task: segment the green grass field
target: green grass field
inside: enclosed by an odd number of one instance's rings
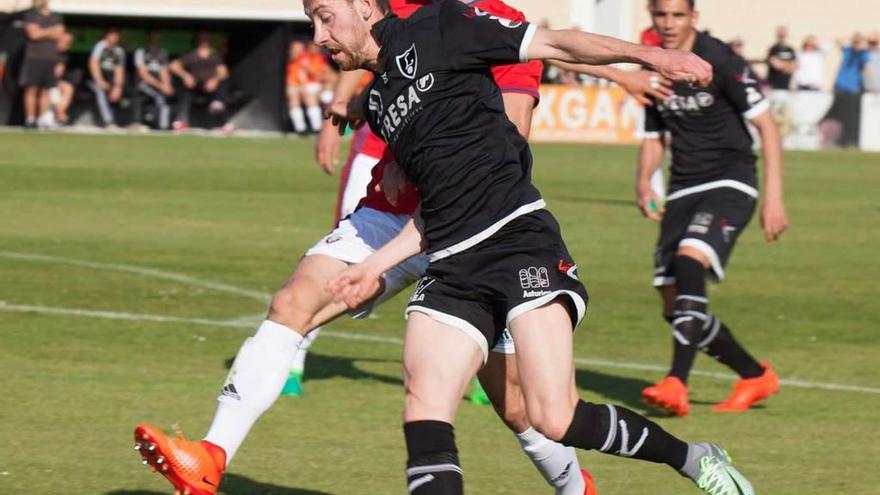
[[[189,436],[199,438],[207,430],[227,365],[266,307],[265,298],[281,283],[303,251],[328,230],[336,184],[313,165],[311,140],[46,135],[0,133],[0,354],[0,494],[158,495],[169,491],[165,481],[142,466],[131,446],[133,425],[146,420],[168,429],[177,422]],[[742,415],[719,416],[708,409],[727,395],[732,380],[703,373],[692,379],[693,412],[687,419],[658,419],[663,426],[687,439],[711,439],[725,445],[762,495],[878,494],[876,425],[880,403],[878,275],[880,155],[837,152],[787,155],[787,198],[792,227],[779,245],[765,245],[756,222],[747,230],[729,266],[727,282],[711,288],[712,307],[760,358],[772,361],[783,378],[795,381],[761,407]],[[399,366],[403,297],[399,297],[365,321],[338,321],[317,341],[309,362],[303,399],[281,399],[257,426],[234,461],[221,492],[242,495],[394,494],[404,492],[404,453],[400,419],[402,396]],[[589,316],[575,337],[581,395],[593,401],[612,401],[642,411],[640,388],[660,377],[670,355],[670,338],[649,280],[656,225],[640,218],[631,200],[635,148],[627,147],[535,145],[536,180],[558,219],[592,297]],[[464,403],[456,427],[469,494],[551,494],[490,408]],[[589,453],[580,460],[594,472],[601,494],[682,495],[698,491],[665,467]],[[698,371],[726,372],[702,356]]]

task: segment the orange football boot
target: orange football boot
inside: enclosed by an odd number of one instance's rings
[[[174,438],[168,437],[157,427],[146,424],[139,424],[134,431],[135,447],[143,458],[143,463],[161,474],[174,486],[176,495],[215,495],[225,469],[226,453],[221,447],[206,441],[189,441],[181,436]]]
[[[585,469],[581,469],[581,473],[585,484],[585,490],[583,495],[598,495],[594,480],[591,474]]]
[[[642,392],[642,396],[645,402],[650,405],[663,410],[674,416],[684,416],[688,414],[690,409],[687,387],[678,377],[668,376],[655,385],[645,388]]]
[[[724,401],[712,407],[713,412],[740,412],[745,411],[755,404],[778,392],[780,388],[778,377],[770,364],[766,362],[760,363],[764,369],[764,373],[758,377],[747,379],[741,379],[736,382],[732,394]]]

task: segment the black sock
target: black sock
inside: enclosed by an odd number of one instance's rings
[[[409,495],[463,495],[463,479],[456,448],[453,427],[448,423],[437,421],[416,421],[403,424],[408,456],[406,475]]]
[[[736,341],[729,329],[719,318],[710,314],[705,326],[703,339],[699,344],[700,349],[721,363],[732,369],[742,378],[752,378],[759,377],[764,373],[764,369],[757,360],[746,351],[744,347]]]
[[[655,423],[632,411],[621,407],[609,405],[600,405],[579,401],[571,425],[560,442],[564,445],[589,450],[598,450],[602,452],[623,457],[630,457],[657,463],[664,463],[678,471],[684,466],[688,452],[688,444],[671,435]]]
[[[698,344],[705,324],[708,318],[705,278],[705,269],[702,263],[691,257],[679,255],[675,257],[673,266],[675,271],[677,297],[675,302],[672,325],[673,337],[673,360],[669,375],[679,378],[682,382],[686,383],[698,349]]]

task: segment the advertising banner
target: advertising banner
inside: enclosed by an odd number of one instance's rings
[[[535,111],[532,128],[531,140],[537,142],[625,143],[638,143],[644,117],[644,112],[641,106],[621,88],[575,87],[556,85],[541,85],[541,102]]]

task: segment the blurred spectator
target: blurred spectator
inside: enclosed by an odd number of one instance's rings
[[[799,90],[805,90],[818,91],[824,88],[824,72],[823,68],[824,64],[825,51],[820,46],[816,36],[810,35],[804,40],[801,52],[798,56],[798,68],[794,74],[793,78],[795,87]]]
[[[53,124],[61,125],[65,125],[69,122],[68,110],[72,101],[75,90],[75,85],[74,76],[70,74],[67,68],[69,51],[73,41],[73,35],[66,30],[57,41],[57,49],[59,54],[55,72],[57,83],[56,87],[50,90],[50,105],[51,109],[50,116],[45,120],[53,119]]]
[[[855,33],[852,38],[849,44],[843,40],[839,40],[837,44],[841,47],[842,53],[842,59],[835,83],[835,93],[856,94],[861,93],[864,89],[864,70],[869,60],[869,55],[866,49],[864,36],[860,33]]]
[[[34,9],[25,15],[24,20],[27,40],[24,59],[19,82],[24,89],[25,127],[34,128],[38,125],[37,116],[45,114],[49,107],[49,90],[57,85],[56,66],[58,59],[57,41],[64,34],[64,26],[61,16],[49,10],[48,0],[35,0]]]
[[[321,53],[306,49],[306,42],[298,40],[290,42],[287,72],[287,96],[289,113],[294,131],[298,133],[306,133],[310,127],[313,132],[319,132],[323,122],[323,118],[319,100],[320,94],[323,88],[322,78],[328,67],[326,60]],[[308,127],[305,119],[308,118]]]
[[[201,97],[209,101],[207,107],[209,115],[222,121],[224,129],[231,130],[231,126],[226,120],[227,107],[229,103],[229,92],[228,85],[229,71],[220,55],[213,47],[208,32],[202,31],[196,35],[196,48],[192,51],[173,61],[170,65],[170,71],[181,79],[183,84],[179,97],[179,113],[172,127],[178,130],[185,130],[190,126],[191,108],[195,96]]]
[[[125,53],[120,44],[120,37],[119,30],[111,27],[105,31],[103,38],[94,46],[89,59],[89,70],[91,77],[88,85],[95,95],[100,119],[100,126],[115,126],[115,119],[113,106],[121,102],[125,81]]]
[[[744,52],[744,43],[743,39],[739,37],[735,37],[729,42],[729,46],[732,52],[744,59],[746,58]]]
[[[159,129],[168,129],[170,125],[170,107],[167,98],[173,96],[174,92],[169,69],[169,58],[167,52],[159,46],[160,33],[154,30],[147,33],[147,46],[136,49],[134,57],[135,68],[138,80],[134,97],[134,121],[141,124],[143,117],[143,101],[148,98],[152,100],[157,114],[156,124]]]
[[[866,67],[866,89],[871,92],[880,92],[880,33],[874,32],[867,38],[868,50],[868,63]]]
[[[868,61],[869,56],[865,46],[865,38],[859,33],[855,33],[849,44],[842,40],[837,41],[842,50],[843,57],[834,86],[834,99],[831,107],[820,125],[827,140],[845,147],[858,146],[860,127],[861,101],[861,94],[864,89],[864,74]]]
[[[785,26],[781,26],[777,28],[776,37],[776,43],[769,49],[767,57],[768,70],[767,81],[773,90],[786,90],[790,88],[792,76],[797,68],[798,64],[795,50],[787,44],[788,30]]]
[[[310,40],[308,49],[315,61],[315,66],[320,68],[316,74],[318,81],[321,85],[320,96],[320,102],[323,104],[328,104],[332,101],[333,93],[338,74],[333,68],[327,55],[320,46]]]

